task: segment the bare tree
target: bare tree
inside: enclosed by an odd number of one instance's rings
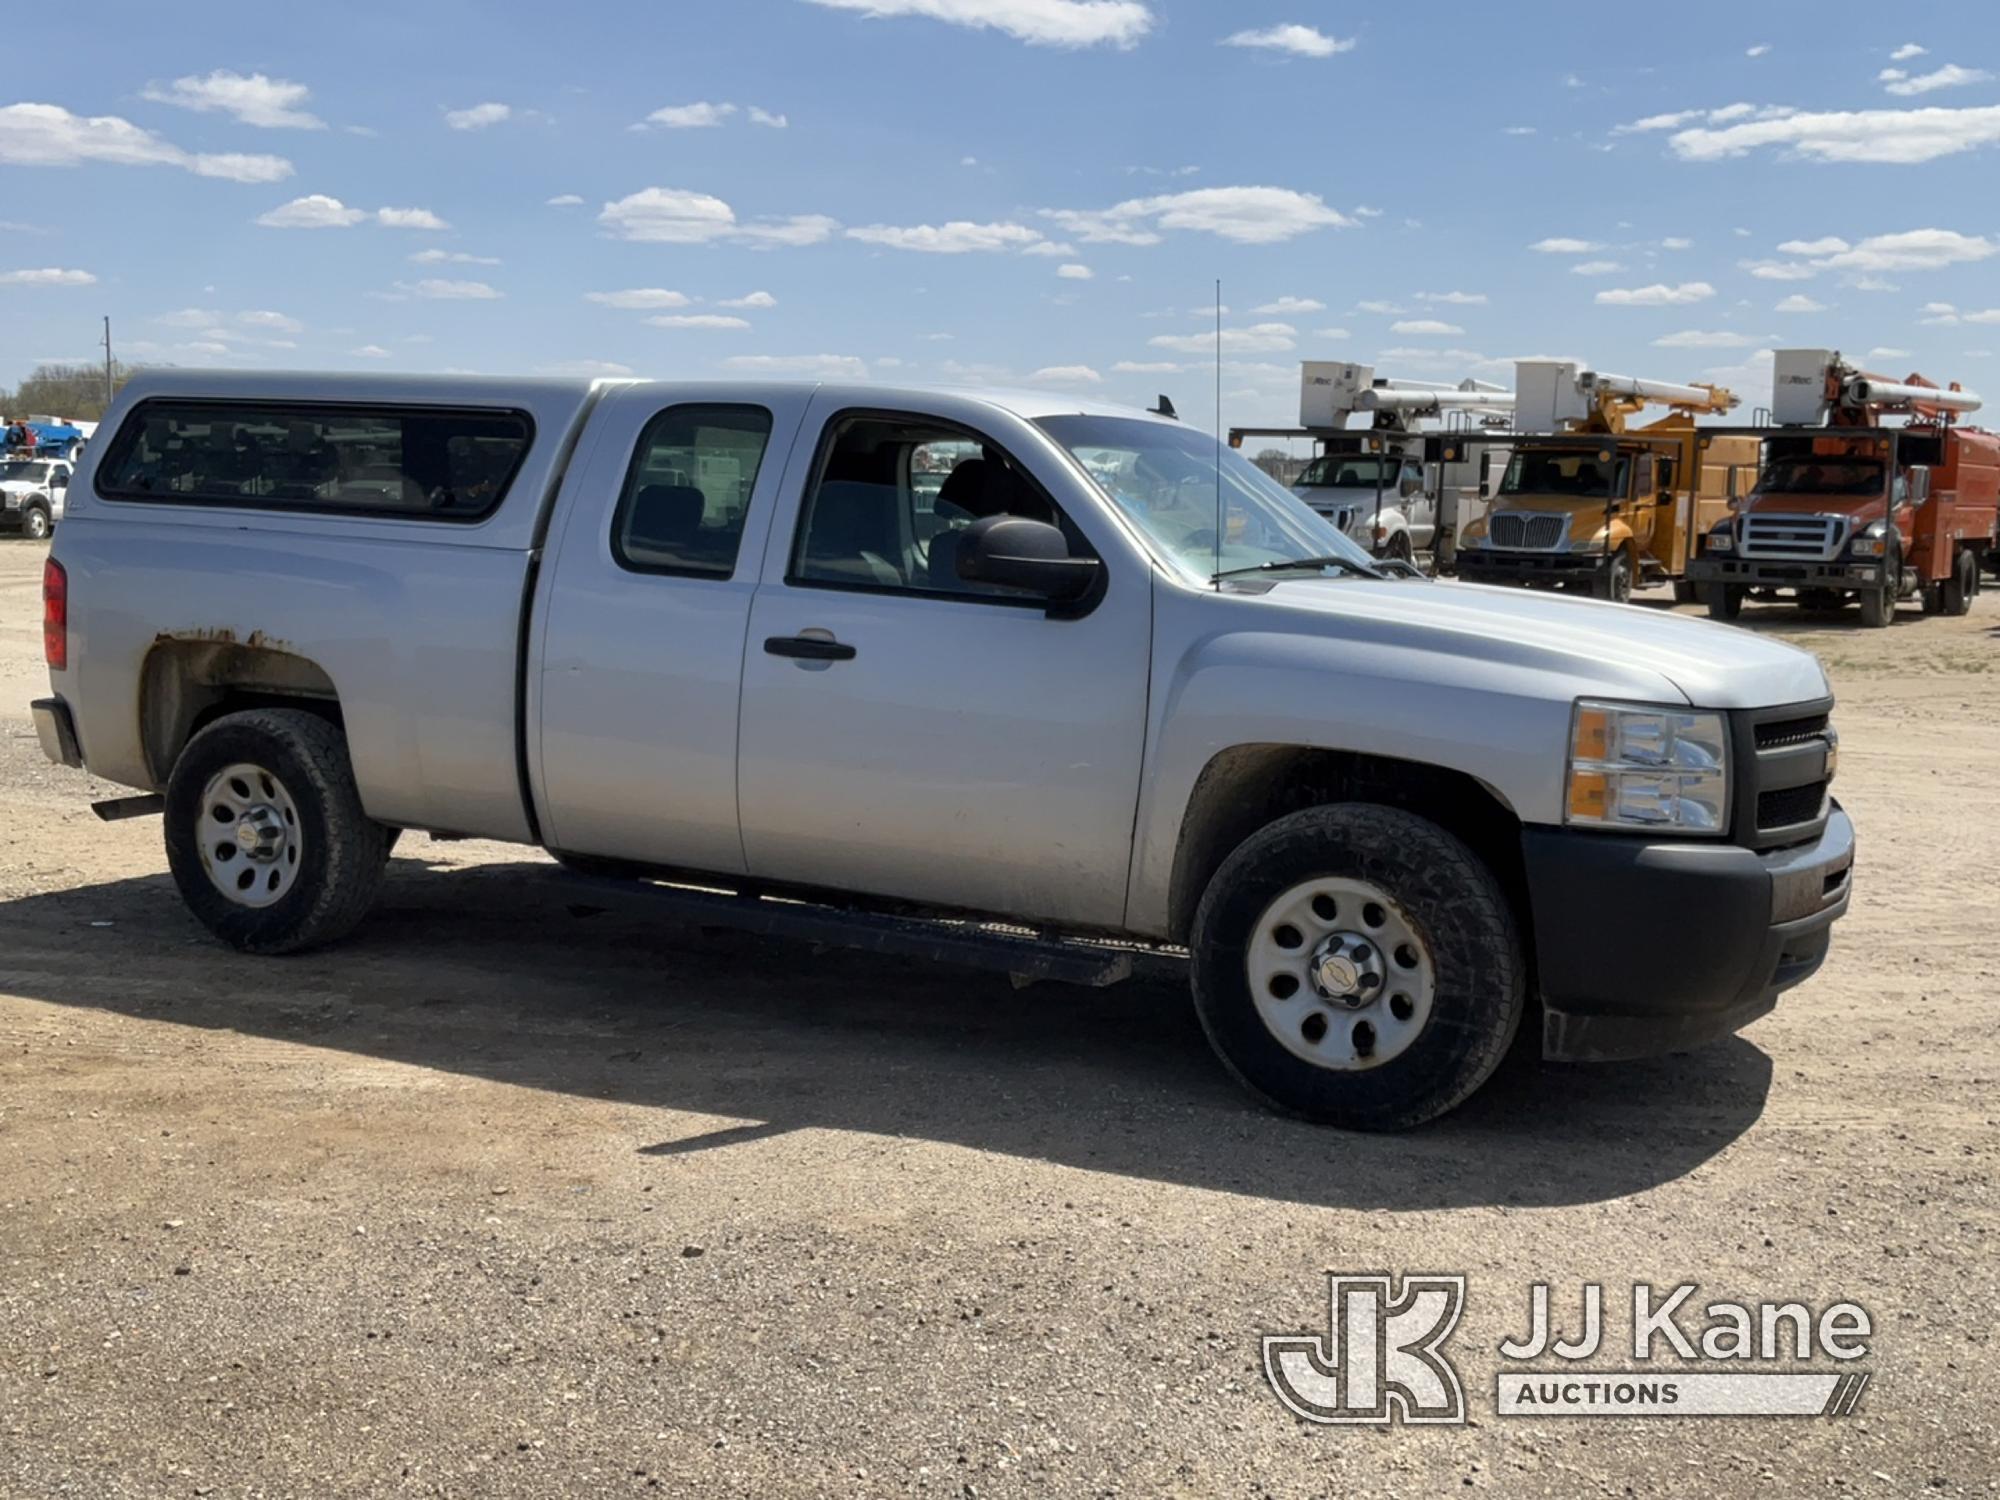
[[[13,392],[0,392],[0,410],[15,420],[33,414],[89,421],[101,419],[106,406],[106,380],[104,367],[90,362],[40,364]],[[132,368],[114,362],[111,374],[114,394],[134,373]]]
[[[1288,486],[1294,482],[1305,466],[1305,460],[1295,458],[1282,449],[1273,447],[1259,451],[1252,461],[1278,482]]]

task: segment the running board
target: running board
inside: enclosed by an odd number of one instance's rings
[[[1133,944],[1044,936],[1010,925],[966,919],[934,919],[836,907],[811,901],[563,871],[556,875],[565,890],[590,899],[571,903],[571,915],[588,916],[599,910],[656,912],[698,925],[720,926],[764,936],[1006,973],[1017,983],[1055,981],[1090,987],[1106,987],[1140,975],[1160,978],[1185,975],[1185,956],[1176,951]]]

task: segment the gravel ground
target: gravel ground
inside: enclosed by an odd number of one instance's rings
[[[1546,1066],[1520,1054],[1458,1115],[1400,1138],[1355,1138],[1273,1118],[1243,1101],[1211,1060],[1177,985],[1074,990],[571,910],[576,893],[531,851],[406,837],[376,916],[337,950],[283,961],[239,958],[201,936],[171,890],[155,820],[99,825],[85,803],[113,790],[41,760],[24,707],[39,686],[38,546],[0,545],[0,1495],[19,1495],[1297,1495],[1994,1492],[2000,1488],[1994,1171],[2000,1071],[1991,851],[2000,807],[2000,594],[1961,620],[1905,618],[1885,632],[1768,609],[1745,618],[1820,652],[1841,694],[1842,794],[1861,830],[1855,902],[1824,971],[1741,1037],[1688,1057],[1600,1068]],[[1858,1301],[1874,1315],[1866,1400],[1847,1420],[1497,1418],[1498,1341],[1525,1328],[1528,1285],[1542,1279],[1574,1323],[1578,1283],[1699,1282],[1708,1297]],[[1325,1327],[1327,1269],[1464,1272],[1471,1291],[1451,1348],[1470,1393],[1470,1426],[1382,1430],[1295,1422],[1263,1383],[1258,1334]],[[1635,915],[1635,965],[1701,940]],[[1619,1313],[1601,1365],[1625,1364]]]

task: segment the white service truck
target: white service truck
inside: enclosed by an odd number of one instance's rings
[[[1819,967],[1849,895],[1853,826],[1827,792],[1834,765],[1828,682],[1812,655],[1732,628],[1568,598],[1424,580],[1386,569],[1239,455],[1173,420],[1064,396],[801,384],[659,383],[163,371],[135,376],[82,465],[44,577],[49,692],[32,710],[47,755],[144,792],[105,812],[162,812],[168,865],[195,917],[238,949],[280,954],[336,939],[364,916],[401,829],[539,844],[603,888],[798,939],[947,954],[1022,973],[1111,978],[1141,949],[1187,968],[1200,1021],[1230,1072],[1278,1108],[1354,1128],[1405,1127],[1446,1112],[1483,1083],[1530,1015],[1546,1056],[1605,1060],[1685,1047],[1734,1032]],[[1686,935],[1636,970],[1619,939],[1635,910]]]

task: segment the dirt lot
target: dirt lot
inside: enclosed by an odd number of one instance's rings
[[[1005,979],[571,912],[552,865],[522,850],[406,838],[378,914],[338,950],[282,962],[236,957],[199,934],[169,884],[156,820],[100,825],[85,802],[111,790],[42,761],[25,710],[39,686],[39,546],[0,542],[0,1495],[440,1494],[1406,1495],[1489,1488],[1511,1493],[1994,1493],[2000,1482],[1995,1165],[2000,1092],[2000,912],[1990,860],[2000,825],[2000,593],[1960,620],[1905,618],[1877,633],[1773,610],[1749,619],[1821,652],[1841,693],[1842,795],[1861,830],[1856,901],[1824,972],[1741,1038],[1690,1057],[1610,1068],[1554,1068],[1520,1056],[1463,1112],[1404,1138],[1350,1138],[1269,1117],[1222,1077],[1174,985],[1012,991]],[[1552,1279],[1570,1322],[1585,1279],[1623,1307],[1632,1281],[1698,1281],[1707,1296],[1860,1302],[1874,1314],[1873,1382],[1853,1419],[1497,1418],[1497,1342],[1525,1330],[1528,1284]],[[1325,1327],[1327,1269],[1465,1272],[1471,1293],[1452,1347],[1470,1392],[1473,1426],[1383,1431],[1296,1423],[1261,1379],[1257,1334]],[[1638,964],[1702,936],[1651,929]],[[1625,1364],[1621,1312],[1599,1365]]]

